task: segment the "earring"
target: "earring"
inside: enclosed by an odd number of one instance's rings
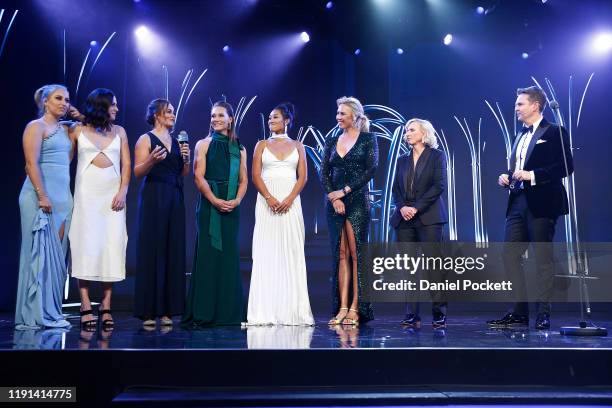
[[[284,132],[286,135],[288,132],[288,125],[289,124],[285,123]]]

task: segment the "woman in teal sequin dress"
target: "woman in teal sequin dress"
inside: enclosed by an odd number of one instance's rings
[[[35,99],[42,117],[29,123],[24,131],[23,142],[27,176],[20,193],[19,200],[22,238],[15,321],[16,329],[22,330],[46,327],[70,327],[62,314],[62,296],[67,273],[65,261],[72,203],[69,168],[74,144],[69,136],[67,127],[58,121],[69,110],[69,97],[66,88],[60,85],[45,85],[35,93]]]
[[[368,183],[374,177],[378,164],[378,148],[375,135],[368,133],[369,123],[361,104],[356,98],[344,97],[337,100],[338,109],[336,117],[339,127],[344,131],[338,136],[331,137],[326,141],[321,168],[321,180],[327,195],[327,218],[333,258],[332,280],[333,318],[329,321],[329,325],[356,325],[374,318],[371,303],[363,301],[365,268],[361,245],[367,243],[370,220],[369,191]]]

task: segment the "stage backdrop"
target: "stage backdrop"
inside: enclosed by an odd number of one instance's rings
[[[612,218],[608,203],[612,201],[607,169],[612,161],[612,141],[608,122],[612,75],[610,55],[593,53],[592,38],[601,30],[612,29],[612,4],[605,1],[536,1],[488,2],[486,13],[477,14],[475,1],[406,2],[390,1],[383,7],[372,1],[334,1],[329,9],[323,1],[281,1],[228,0],[224,2],[96,1],[44,0],[6,4],[0,24],[0,76],[2,95],[0,105],[6,119],[2,168],[5,180],[0,210],[4,217],[1,259],[0,309],[14,310],[20,239],[18,195],[25,176],[21,138],[24,126],[37,115],[32,96],[37,87],[49,83],[66,83],[77,108],[95,87],[108,87],[116,93],[119,105],[118,123],[126,128],[131,146],[148,129],[144,119],[147,102],[167,94],[176,108],[181,105],[176,129],[189,132],[192,147],[208,133],[210,102],[224,98],[236,106],[242,97],[256,98],[246,113],[240,129],[240,139],[249,152],[249,173],[253,148],[265,135],[262,120],[278,102],[291,101],[297,106],[296,127],[289,132],[295,137],[300,127],[312,126],[325,134],[335,126],[336,97],[354,95],[365,104],[380,104],[394,109],[407,118],[418,117],[430,120],[446,137],[455,165],[457,239],[475,241],[471,156],[469,145],[455,117],[481,140],[482,222],[490,242],[502,240],[506,194],[495,185],[498,174],[506,169],[506,153],[498,122],[484,100],[499,108],[512,134],[514,130],[513,108],[516,88],[533,85],[535,79],[547,89],[545,78],[549,78],[566,118],[572,117],[577,207],[580,237],[588,241],[609,241]],[[323,259],[312,280],[318,286],[310,291],[327,295],[326,230],[323,195],[313,163],[309,162],[309,181],[302,195],[308,246],[315,246]],[[129,306],[135,260],[137,197],[140,181],[132,178],[128,198],[128,281],[115,287],[118,295]],[[251,184],[241,207],[241,254],[246,281],[250,272],[250,257],[256,190]],[[187,257],[190,270],[195,233],[193,217],[197,194],[190,175],[184,184],[187,207]],[[381,160],[375,186],[382,189],[387,163],[388,142],[381,141]],[[577,128],[576,120],[584,89],[593,72]],[[560,219],[557,239],[564,239],[564,228]],[[451,32],[454,40],[446,46],[442,39]],[[315,140],[310,136],[304,142],[315,147]],[[309,33],[310,41],[304,43],[302,31]],[[549,109],[544,116],[554,121]],[[567,85],[573,77],[572,94]]]

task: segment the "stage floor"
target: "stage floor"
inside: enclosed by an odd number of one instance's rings
[[[122,350],[137,349],[144,350],[159,349],[163,350],[186,349],[273,349],[277,350],[359,348],[365,349],[454,348],[460,349],[491,348],[612,349],[612,336],[602,337],[572,337],[559,335],[559,328],[564,325],[576,325],[577,321],[575,314],[553,314],[553,329],[544,331],[531,328],[511,329],[490,329],[485,325],[486,320],[498,317],[499,313],[474,316],[449,316],[448,328],[433,330],[426,314],[421,329],[410,329],[400,326],[397,316],[384,316],[359,327],[343,326],[327,327],[327,319],[318,319],[315,327],[278,326],[256,327],[217,327],[198,330],[186,330],[181,328],[177,319],[172,327],[157,327],[153,329],[144,329],[139,320],[124,312],[115,314],[116,328],[110,332],[101,331],[87,332],[79,330],[77,315],[68,318],[75,325],[69,330],[55,329],[24,331],[14,330],[12,316],[7,314],[0,315],[0,349],[107,349]],[[596,321],[600,326],[612,328],[612,318]]]

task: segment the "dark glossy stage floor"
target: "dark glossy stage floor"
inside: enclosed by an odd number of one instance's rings
[[[77,315],[69,319],[75,324],[71,330],[54,329],[33,331],[17,331],[13,329],[12,316],[0,314],[0,349],[166,349],[309,349],[364,348],[369,349],[392,348],[561,348],[612,349],[612,337],[568,337],[559,335],[559,326],[576,324],[576,315],[570,314],[553,316],[553,329],[546,331],[530,329],[489,329],[484,322],[488,319],[497,317],[497,313],[478,316],[450,316],[447,329],[433,330],[425,316],[422,329],[406,329],[399,325],[396,317],[381,317],[361,327],[327,327],[326,320],[318,319],[315,327],[278,326],[272,327],[218,327],[192,331],[182,329],[176,319],[173,327],[157,327],[153,329],[143,329],[141,322],[125,313],[115,313],[116,327],[112,332],[97,331],[90,333],[79,330]],[[612,328],[612,318],[596,321],[600,326]]]

